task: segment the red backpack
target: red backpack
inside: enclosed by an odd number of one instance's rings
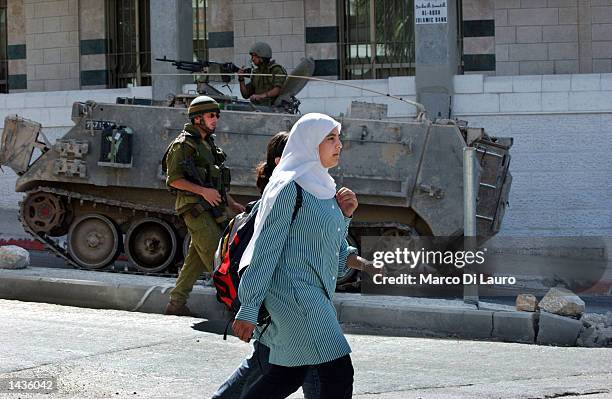
[[[238,288],[241,277],[248,265],[240,269],[240,261],[253,235],[255,222],[260,200],[251,205],[249,210],[237,215],[231,220],[221,236],[214,258],[214,270],[212,276],[218,301],[224,304],[234,315],[240,308],[240,302],[238,298]],[[295,183],[297,191],[296,200],[291,221],[293,223],[302,204],[303,197],[301,186]],[[258,324],[264,324],[269,317],[263,304],[259,313]]]

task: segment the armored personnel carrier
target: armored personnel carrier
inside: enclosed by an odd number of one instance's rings
[[[120,104],[78,103],[73,104],[72,119],[75,125],[52,145],[45,139],[40,124],[15,116],[6,117],[0,152],[0,164],[11,167],[18,175],[15,190],[25,194],[20,206],[20,218],[26,231],[73,266],[88,269],[105,269],[122,254],[142,273],[164,273],[182,262],[189,240],[184,224],[174,211],[174,196],[166,189],[160,161],[168,144],[178,135],[187,119],[185,108]],[[481,170],[478,197],[478,236],[491,237],[499,231],[503,218],[512,178],[508,171],[512,139],[489,137],[481,128],[472,128],[455,121],[445,120],[435,123],[421,115],[409,122],[341,117],[343,149],[340,165],[332,171],[338,185],[350,187],[358,196],[360,204],[349,231],[350,239],[358,246],[361,236],[382,235],[417,235],[461,237],[463,233],[462,149],[467,146],[476,147]],[[216,141],[227,153],[232,176],[231,195],[244,203],[259,196],[255,183],[254,168],[265,156],[267,142],[278,131],[289,130],[300,115],[275,112],[233,111],[226,106],[217,125]],[[350,272],[339,284],[345,284],[354,277]]]

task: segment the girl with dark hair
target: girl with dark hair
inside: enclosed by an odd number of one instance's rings
[[[257,180],[256,184],[262,194],[276,166],[280,160],[289,135],[286,131],[281,131],[271,138],[267,146],[267,154],[266,161],[261,162],[256,168]]]

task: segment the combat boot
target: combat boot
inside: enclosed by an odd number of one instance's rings
[[[183,316],[196,317],[196,315],[192,313],[188,307],[187,308],[186,302],[171,299],[166,308],[164,314],[167,315]]]

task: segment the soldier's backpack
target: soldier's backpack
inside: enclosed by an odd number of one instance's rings
[[[240,308],[240,302],[237,294],[241,276],[249,265],[239,269],[240,261],[253,235],[255,221],[259,205],[259,200],[248,207],[246,211],[234,217],[226,227],[220,239],[214,258],[213,282],[217,292],[216,296],[219,302],[223,303],[233,314],[237,313]],[[291,221],[293,223],[302,204],[303,195],[301,186],[295,183],[297,192],[296,199]],[[263,304],[259,313],[258,324],[265,324],[268,316]]]

